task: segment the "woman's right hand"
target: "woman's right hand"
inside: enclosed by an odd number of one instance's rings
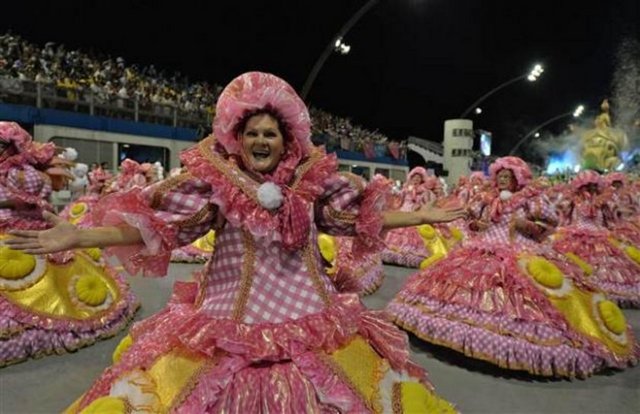
[[[5,244],[13,249],[23,251],[30,254],[44,254],[57,252],[72,249],[78,247],[78,230],[76,226],[54,214],[45,211],[42,216],[48,221],[55,225],[52,228],[40,231],[26,230],[13,230],[8,232],[14,237],[5,240]]]

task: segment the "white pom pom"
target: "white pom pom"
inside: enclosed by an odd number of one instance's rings
[[[513,193],[510,191],[506,190],[502,190],[500,193],[500,199],[504,201],[508,200],[512,197]]]
[[[283,199],[281,188],[272,182],[265,182],[259,186],[257,193],[258,200],[261,206],[269,210],[273,210],[278,208],[282,205]]]
[[[73,161],[77,159],[78,155],[78,153],[76,149],[71,147],[66,147],[61,155],[61,158],[63,158],[69,161]]]

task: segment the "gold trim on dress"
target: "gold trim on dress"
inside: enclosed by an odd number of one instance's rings
[[[336,221],[342,222],[350,224],[354,224],[359,216],[356,214],[343,211],[339,211],[329,205],[327,209],[327,212],[330,218]]]
[[[213,212],[214,216],[218,209],[218,207],[214,205],[207,202],[208,203],[204,206],[197,212],[189,217],[182,220],[177,221],[172,224],[182,227],[191,227],[206,221],[205,219]]]
[[[232,316],[234,320],[239,322],[243,319],[250,293],[251,287],[253,283],[253,279],[255,267],[255,247],[253,238],[248,231],[242,229],[242,234],[244,249],[243,263],[242,266],[241,283],[236,300],[234,304]]]
[[[402,401],[402,382],[395,382],[392,387],[392,410],[393,414],[404,414],[404,411]]]

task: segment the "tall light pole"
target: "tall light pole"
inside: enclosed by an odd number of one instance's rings
[[[535,127],[516,143],[509,153],[509,155],[514,155],[519,147],[528,139],[532,136],[536,134],[540,129],[558,120],[572,115],[575,119],[581,116],[584,110],[584,105],[579,105],[574,111],[561,114],[551,118],[540,124]]]
[[[309,92],[317,76],[325,62],[334,50],[335,48],[339,47],[342,42],[342,39],[354,25],[358,22],[360,18],[376,4],[380,0],[368,0],[342,27],[332,38],[325,48],[323,52],[315,63],[304,84],[301,93],[302,100],[306,100]]]
[[[503,83],[492,89],[478,99],[472,104],[460,115],[459,119],[465,119],[468,114],[482,102],[487,98],[496,92],[512,84],[522,80],[526,79],[531,82],[536,81],[541,75],[544,71],[544,68],[540,64],[536,64],[531,71],[509,80]]]

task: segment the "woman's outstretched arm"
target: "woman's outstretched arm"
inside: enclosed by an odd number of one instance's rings
[[[55,226],[49,229],[40,231],[22,230],[14,230],[9,232],[13,237],[4,241],[12,249],[20,250],[32,254],[41,254],[52,253],[77,248],[102,247],[125,245],[134,245],[143,241],[140,231],[136,228],[125,225],[84,229],[79,229],[74,225],[51,213],[44,211],[43,216]]]
[[[466,210],[462,207],[451,207],[439,208],[432,205],[428,205],[419,210],[412,212],[388,211],[383,213],[383,224],[384,228],[389,229],[401,227],[405,227],[444,222],[449,222],[466,216]]]

